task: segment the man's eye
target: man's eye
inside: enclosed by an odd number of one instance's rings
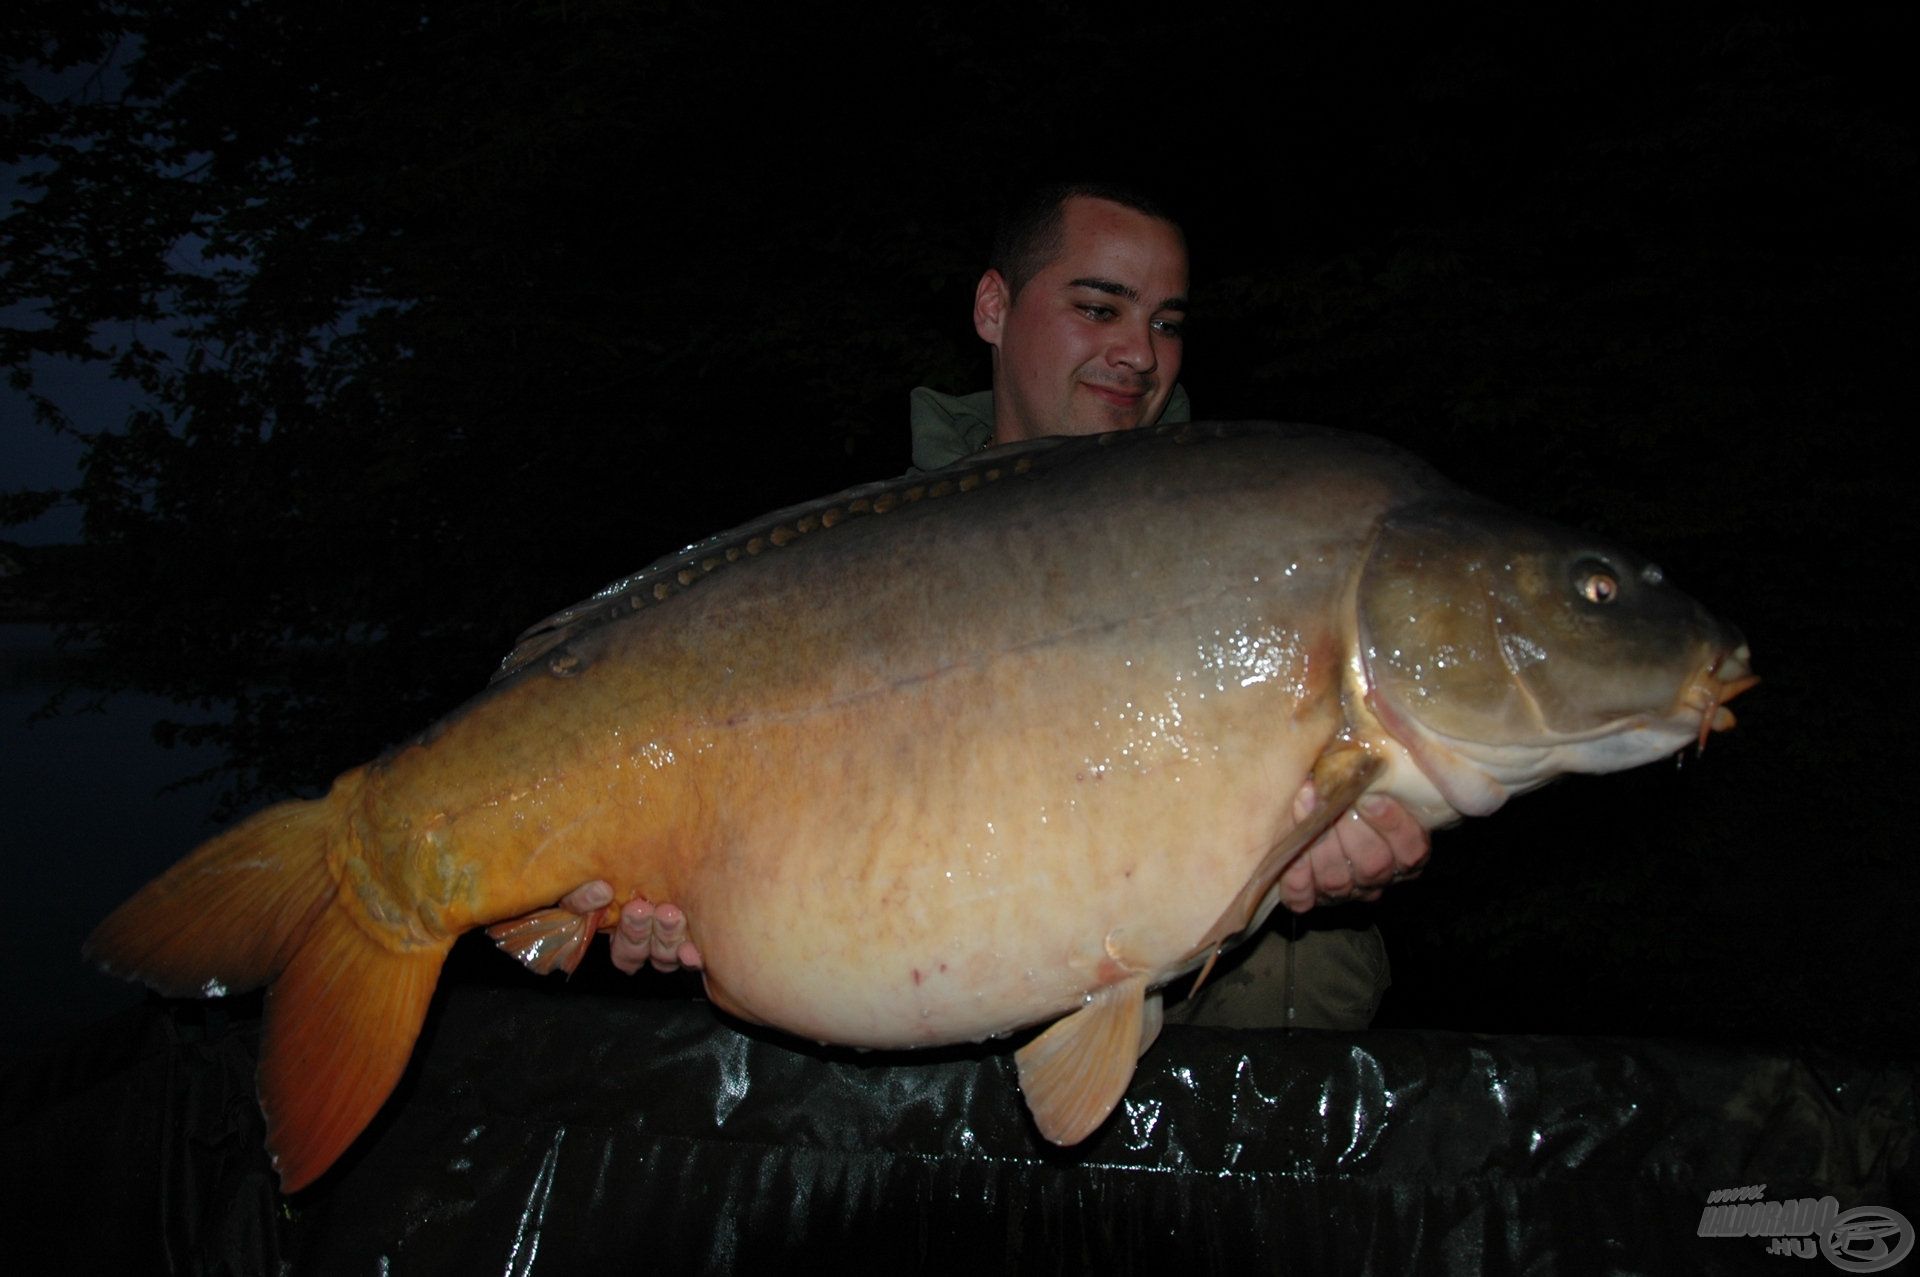
[[[1082,312],[1092,319],[1103,320],[1112,318],[1116,312],[1109,306],[1088,303],[1079,305]]]
[[[1171,320],[1158,320],[1154,322],[1154,327],[1163,334],[1175,338],[1183,338],[1185,325],[1183,321]]]

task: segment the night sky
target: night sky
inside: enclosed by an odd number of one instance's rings
[[[220,24],[190,4],[146,33],[156,76],[180,78],[178,168],[149,188],[100,179],[35,233],[82,264],[26,292],[122,341],[129,296],[188,301],[199,336],[161,340],[161,420],[190,447],[142,443],[94,471],[86,533],[104,551],[84,594],[108,686],[243,706],[224,747],[238,804],[323,783],[477,690],[516,630],[665,551],[767,509],[905,468],[908,388],[982,389],[988,364],[967,317],[997,200],[1035,176],[1116,176],[1164,194],[1190,230],[1195,302],[1184,381],[1201,417],[1308,420],[1387,436],[1475,491],[1628,541],[1748,635],[1763,683],[1701,760],[1563,784],[1437,839],[1432,871],[1377,909],[1396,964],[1383,1025],[1910,1046],[1918,1022],[1894,983],[1920,956],[1909,917],[1920,879],[1908,850],[1907,467],[1897,459],[1913,352],[1915,142],[1903,102],[1914,19],[1896,6],[1814,17],[1780,6],[1728,6],[1711,17],[1549,16],[1528,5],[1395,26],[1323,14],[1166,15],[1150,6],[1109,6],[1096,24],[1061,6],[936,6],[841,29],[804,10],[742,24],[690,7],[403,5],[370,25]],[[44,359],[34,365],[82,431],[124,431],[128,400],[98,399]],[[26,470],[41,431],[8,399],[9,487],[65,482]],[[156,271],[186,276],[253,263],[204,293]],[[141,473],[160,476],[144,509],[123,499]],[[3,317],[26,328],[17,281]]]

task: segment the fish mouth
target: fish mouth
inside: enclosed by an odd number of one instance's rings
[[[1726,703],[1759,683],[1759,677],[1751,672],[1749,646],[1742,642],[1738,647],[1720,654],[1688,685],[1681,698],[1682,707],[1700,714],[1697,749],[1702,752],[1711,732],[1728,731],[1736,725],[1736,718],[1726,707]]]

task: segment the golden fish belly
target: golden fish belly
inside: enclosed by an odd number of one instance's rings
[[[1290,828],[1290,799],[1336,726],[1332,689],[1278,681],[1243,687],[1114,650],[1110,680],[1088,679],[1086,643],[1065,643],[920,680],[877,698],[741,725],[715,750],[729,759],[725,780],[715,775],[712,844],[689,874],[682,892],[718,996],[742,1013],[814,1039],[874,1047],[901,1047],[990,1037],[1077,1006],[1087,992],[1138,971],[1160,980],[1184,965],[1266,853]],[[1166,636],[1131,634],[1140,653]]]

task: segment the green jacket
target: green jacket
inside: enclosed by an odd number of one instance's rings
[[[915,387],[909,395],[913,469],[924,471],[939,469],[978,452],[990,442],[993,429],[993,406],[991,390],[960,396],[947,395],[924,387]],[[1159,421],[1176,424],[1192,421],[1191,403],[1183,387],[1176,384]]]

